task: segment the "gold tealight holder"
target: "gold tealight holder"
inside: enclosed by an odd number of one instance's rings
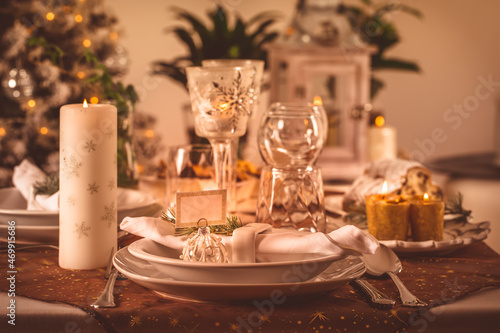
[[[424,241],[431,240],[440,241],[443,239],[444,217],[444,202],[441,200],[431,200],[426,193],[421,200],[413,198],[411,201],[410,213],[412,241]]]
[[[366,196],[366,210],[368,229],[369,233],[376,237],[379,240],[406,240],[408,235],[410,212],[410,203],[398,196],[376,195]]]

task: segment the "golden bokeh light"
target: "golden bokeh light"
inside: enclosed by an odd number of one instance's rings
[[[145,131],[145,136],[149,138],[150,138],[154,137],[154,133],[155,134],[153,129],[149,129]]]
[[[324,104],[322,102],[322,98],[319,96],[315,96],[313,100],[313,104],[316,105],[320,105]]]
[[[74,16],[76,17],[74,18],[77,23],[79,23],[83,21],[83,19],[82,15],[78,14]]]
[[[385,121],[384,117],[379,115],[375,119],[375,125],[378,127],[383,127],[385,125]]]
[[[109,33],[111,34],[109,35],[111,40],[117,40],[119,36],[118,37],[118,33],[113,31],[114,32]]]
[[[85,78],[85,73],[82,71],[78,71],[77,74],[76,74],[79,79],[81,79]]]
[[[5,128],[1,127],[0,128],[0,136],[2,137],[6,136],[6,132]]]
[[[47,20],[51,21],[54,20],[55,16],[53,12],[48,12],[46,15]]]
[[[99,99],[95,96],[94,96],[90,98],[90,103],[93,104],[97,104],[99,101]]]
[[[46,127],[41,127],[40,130],[40,134],[45,135],[48,133],[48,128]]]
[[[32,99],[30,99],[27,103],[27,105],[31,108],[35,107],[36,105],[36,101]]]
[[[89,39],[85,39],[83,42],[83,46],[86,47],[90,47],[91,45],[91,41]]]

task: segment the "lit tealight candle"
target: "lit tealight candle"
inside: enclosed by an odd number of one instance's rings
[[[368,147],[369,161],[373,161],[383,159],[395,159],[397,156],[397,144],[396,129],[392,127],[385,126],[385,120],[382,116],[378,116],[375,121],[375,126],[371,126],[368,130]]]
[[[63,105],[60,110],[60,205],[59,220],[60,227],[59,236],[59,264],[62,268],[71,269],[95,269],[106,265],[112,248],[117,248],[117,166],[116,162],[117,142],[117,108],[111,105],[95,104],[88,105],[85,100],[84,105],[80,104]]]
[[[365,202],[367,221],[373,222],[376,220],[375,217],[374,205],[376,201],[381,200],[382,200],[386,197],[388,190],[388,186],[387,181],[384,181],[380,194],[375,194],[366,196],[365,198]],[[370,229],[370,223],[368,223],[369,227],[369,231]]]
[[[436,200],[430,199],[428,194],[425,193],[422,200],[412,200],[410,210],[411,229],[412,241],[423,241],[432,240],[439,241],[443,239],[444,217],[444,202],[441,200]]]
[[[366,212],[368,231],[379,240],[406,240],[409,226],[409,212],[410,204],[398,196],[394,195],[388,196],[388,188],[386,180],[383,185],[381,194],[370,195],[366,197]]]

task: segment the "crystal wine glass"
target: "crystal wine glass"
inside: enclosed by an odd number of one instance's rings
[[[208,139],[212,146],[214,157],[215,175],[218,189],[230,189],[233,180],[232,171],[228,166],[230,157],[231,140],[243,136],[246,131],[250,111],[255,79],[255,69],[248,67],[186,67],[187,81],[195,124],[195,130],[197,135]],[[228,207],[234,207],[234,203],[228,202]]]
[[[253,68],[255,71],[255,81],[250,92],[250,112],[249,119],[253,119],[253,117],[257,112],[258,103],[264,70],[265,63],[263,60],[247,59],[206,59],[201,62],[203,67],[238,67]],[[229,196],[232,207],[228,207],[230,211],[236,211],[236,198],[237,194],[236,183],[236,179],[237,171],[236,173],[238,149],[240,138],[236,137],[231,140],[231,148],[228,168],[232,169],[232,178],[230,182],[230,188],[228,188]]]
[[[317,105],[305,103],[276,103],[271,105],[262,118],[258,134],[258,140],[259,150],[265,162],[269,165],[277,167],[284,167],[289,166],[293,167],[310,166],[314,165],[319,156],[325,141],[326,137],[322,108],[322,105]]]

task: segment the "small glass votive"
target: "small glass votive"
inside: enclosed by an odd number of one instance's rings
[[[170,146],[167,151],[167,169],[166,192],[166,208],[173,208],[175,205],[175,192],[181,192],[200,191],[217,189],[217,185],[215,181],[215,173],[213,167],[213,155],[211,146],[207,144],[196,144],[192,145]]]
[[[258,199],[256,216],[257,222],[271,224],[274,228],[285,227],[291,227],[300,231],[321,232],[326,232],[326,221],[324,201],[323,183],[321,174],[321,170],[317,167],[273,167],[267,166],[262,169]]]

